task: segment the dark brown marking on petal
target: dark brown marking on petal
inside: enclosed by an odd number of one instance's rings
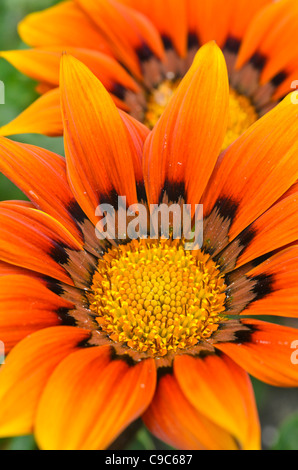
[[[62,321],[63,325],[74,326],[85,329],[91,330],[98,329],[98,324],[89,308],[88,302],[85,296],[85,292],[74,287],[48,279],[46,282],[47,287],[55,294],[73,304],[73,308],[68,309],[66,308],[61,308],[57,310],[57,314]]]
[[[81,208],[76,200],[74,200],[70,202],[67,208],[68,212],[72,215],[73,219],[77,222],[77,224],[85,223],[84,222],[87,218],[85,214]]]
[[[45,278],[46,283],[46,287],[52,292],[61,297],[63,296],[64,290],[63,286],[65,286],[62,283],[51,278]]]
[[[169,202],[177,202],[180,200],[184,200],[184,202],[187,198],[187,194],[185,186],[185,184],[182,180],[181,182],[165,180],[164,187],[162,191],[160,196],[159,203],[160,204],[164,201],[166,197]]]
[[[118,354],[116,348],[115,349],[112,345],[111,348],[111,361],[117,361],[121,360],[125,362],[129,367],[134,367],[137,363],[131,356],[127,354],[121,355]]]
[[[222,251],[216,255],[214,253],[214,259],[219,265],[222,272],[227,273],[231,271],[236,267],[237,261],[239,257],[249,246],[255,237],[256,236],[256,232],[251,226],[244,231]]]
[[[266,64],[267,60],[267,58],[261,54],[257,52],[251,57],[250,62],[258,71],[262,71]]]
[[[225,322],[223,322],[219,325],[218,329],[208,341],[211,344],[224,343],[229,342],[242,344],[246,342],[251,342],[251,336],[254,331],[253,327],[248,326],[243,324],[238,320],[231,319]]]
[[[126,89],[122,84],[116,83],[115,85],[114,83],[112,90],[111,88],[111,93],[115,96],[122,100],[124,100],[125,96]]]
[[[250,277],[245,274],[253,267],[249,262],[249,264],[225,276],[225,281],[227,286],[226,295],[226,300],[225,304],[226,310],[229,315],[238,315],[244,312],[251,304],[268,296],[274,291],[274,276],[265,274],[258,276]]]
[[[141,62],[145,62],[151,59],[154,55],[154,54],[148,45],[144,43],[141,47],[138,48],[136,52],[138,57]]]
[[[60,308],[57,310],[57,314],[58,316],[61,320],[63,325],[66,326],[70,326],[77,327],[77,323],[75,319],[71,316],[70,310],[65,308]]]
[[[159,366],[157,369],[157,383],[163,378],[169,375],[173,375],[173,367],[163,367]]]
[[[226,197],[222,197],[215,205],[214,208],[204,221],[204,242],[203,247],[204,251],[214,257],[220,253],[228,244],[229,240],[228,236],[230,227],[237,213],[238,207],[238,203]]]
[[[226,48],[230,53],[237,54],[238,54],[239,50],[240,50],[241,42],[240,40],[234,37],[230,36],[227,40],[223,49],[225,50]]]
[[[277,88],[278,87],[287,79],[288,75],[285,71],[283,71],[279,73],[274,77],[273,77],[271,81],[274,86],[275,87]]]
[[[116,190],[114,188],[107,194],[101,194],[99,200],[100,198],[100,204],[105,204],[110,205],[115,208],[118,206],[118,196],[119,196]]]
[[[195,49],[199,49],[200,45],[200,42],[198,37],[196,33],[189,33],[188,36],[188,50]]]
[[[165,35],[162,35],[162,39],[164,46],[164,47],[166,51],[170,50],[175,49],[172,41],[171,38]]]
[[[253,292],[255,296],[253,300],[253,302],[264,299],[265,298],[274,292],[274,275],[269,275],[263,274],[252,278],[251,279],[255,284],[253,288]]]
[[[57,243],[54,241],[52,241],[52,246],[48,253],[54,261],[56,261],[59,265],[63,266],[67,264],[69,260],[69,255],[67,252],[67,247]]]
[[[138,201],[142,203],[146,203],[147,201],[147,196],[144,182],[143,181],[141,182],[137,182],[137,195]]]

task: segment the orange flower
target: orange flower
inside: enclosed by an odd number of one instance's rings
[[[104,449],[140,415],[151,432],[172,446],[183,449],[259,449],[260,431],[254,396],[248,373],[272,385],[290,387],[298,386],[298,368],[291,362],[292,342],[298,339],[298,330],[258,320],[255,315],[272,315],[297,318],[297,237],[298,229],[297,192],[297,109],[289,96],[258,122],[217,159],[226,133],[229,94],[228,79],[224,58],[219,48],[212,42],[201,48],[192,66],[152,132],[117,108],[103,86],[84,64],[69,55],[63,55],[60,81],[65,142],[66,159],[40,148],[0,139],[0,169],[29,196],[31,203],[0,202],[0,288],[1,296],[0,337],[10,352],[0,372],[0,436],[34,433],[41,449]],[[117,195],[127,197],[127,206],[141,201],[148,204],[179,202],[204,204],[204,243],[200,250],[186,251],[181,240],[99,240],[94,229],[99,220],[95,215],[98,204],[113,203]]]
[[[199,47],[212,39],[222,48],[228,66],[230,83],[230,106],[228,131],[223,143],[224,150],[260,117],[270,110],[290,91],[298,75],[298,5],[296,0],[180,0],[75,0],[64,2],[43,12],[31,14],[20,23],[19,30],[21,37],[32,49],[2,52],[2,56],[25,74],[39,82],[38,90],[43,96],[12,122],[0,130],[1,136],[23,133],[42,133],[48,135],[61,135],[62,131],[59,90],[59,63],[62,50],[68,52],[86,64],[101,81],[111,94],[116,104],[150,128],[157,122],[165,107],[190,65]]]

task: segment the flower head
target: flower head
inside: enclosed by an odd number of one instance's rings
[[[208,41],[215,40],[223,52],[228,68],[230,85],[228,129],[221,148],[226,148],[257,120],[275,106],[288,93],[297,77],[297,50],[298,12],[296,0],[209,0],[90,0],[65,1],[43,12],[31,14],[20,23],[19,30],[21,37],[32,49],[2,52],[2,56],[23,72],[39,82],[38,90],[43,96],[16,119],[1,129],[2,135],[31,132],[52,135],[60,135],[63,129],[60,109],[59,82],[59,64],[61,52],[66,50],[88,66],[108,89],[116,104],[152,130],[191,64],[198,49]]]
[[[184,449],[257,449],[260,445],[260,431],[256,407],[248,373],[272,385],[294,387],[298,385],[298,369],[291,362],[291,343],[298,338],[298,330],[254,319],[256,315],[272,315],[297,318],[297,177],[297,111],[290,96],[254,125],[218,158],[227,128],[229,92],[227,72],[223,55],[213,41],[201,48],[153,131],[117,109],[106,89],[83,63],[68,55],[63,55],[61,71],[61,90],[66,159],[42,149],[10,141],[3,137],[0,141],[0,169],[29,196],[31,203],[6,202],[0,203],[0,289],[3,309],[0,316],[0,337],[11,350],[0,372],[0,432],[2,436],[34,433],[42,449],[105,449],[128,425],[141,416],[151,432],[173,446]],[[163,202],[165,206],[202,203],[204,207],[204,233],[202,246],[190,250],[172,232],[166,240],[158,229],[157,237],[125,238],[126,228],[121,229],[117,196],[124,196],[131,212],[138,202],[147,207]],[[97,212],[102,203],[116,208],[118,236],[104,236]]]

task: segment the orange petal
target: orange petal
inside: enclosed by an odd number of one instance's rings
[[[254,393],[247,373],[225,355],[216,355],[212,354],[202,358],[196,358],[189,356],[179,356],[175,359],[174,368],[176,378],[183,392],[192,405],[202,414],[235,437],[243,449],[248,450],[259,450],[260,446],[260,430],[257,410],[254,398]]]
[[[61,324],[61,319],[58,314],[64,313],[73,308],[73,304],[64,300],[47,289],[45,285],[41,281],[25,275],[8,275],[0,277],[0,338],[5,344],[5,352],[8,353],[19,341],[35,331],[49,327]]]
[[[294,353],[292,347],[294,342],[298,341],[298,329],[291,328],[263,322],[255,320],[242,320],[241,323],[247,326],[249,329],[238,334],[237,340],[233,343],[217,343],[215,346],[233,359],[238,365],[246,370],[249,374],[254,376],[260,380],[277,387],[298,387],[298,367],[291,361]]]
[[[6,359],[5,365],[1,367],[0,374],[0,398],[1,402],[0,413],[0,433],[1,437],[23,435],[32,433],[36,411],[42,392],[50,376],[56,367],[65,357],[71,353],[85,340],[90,336],[90,332],[76,328],[59,326],[46,329],[35,333],[18,344],[12,351]]]
[[[239,68],[245,64],[255,53],[267,59],[267,64],[265,67],[269,68],[274,67],[274,62],[279,59],[284,60],[284,55],[287,57],[292,48],[293,43],[295,48],[295,37],[297,40],[298,12],[298,6],[296,0],[282,0],[277,2],[273,2],[259,13],[250,25],[240,50],[236,66]]]
[[[228,433],[208,419],[202,414],[197,411],[187,399],[183,393],[175,377],[169,374],[160,378],[155,396],[150,406],[142,418],[150,431],[157,437],[171,446],[178,449],[185,450],[238,450],[236,442]]]
[[[40,276],[39,274],[32,271],[27,270],[23,268],[18,267],[0,260],[0,276],[4,276],[18,274],[30,276],[35,278],[39,278]]]
[[[224,47],[228,38],[241,40],[245,34],[250,23],[258,11],[265,5],[271,2],[271,0],[254,0],[250,1],[246,0],[211,0],[205,1],[187,0],[190,33],[196,33],[201,43],[201,45],[214,39],[220,47]]]
[[[254,259],[294,242],[298,239],[298,216],[297,206],[298,191],[279,201],[252,224],[248,227],[249,228],[238,237],[244,240],[252,233],[251,241],[247,243],[241,255],[237,261],[237,267],[241,266]]]
[[[249,305],[249,307],[242,313],[245,315],[273,315],[298,318],[298,293],[297,289],[298,281],[298,245],[288,248],[276,254],[257,267],[251,270],[248,274],[249,278],[263,279],[263,282],[268,286],[269,292],[264,298],[258,299]]]
[[[60,96],[59,89],[55,89],[49,91],[44,95],[38,99],[24,111],[15,118],[14,120],[0,128],[0,136],[6,136],[29,133],[34,133],[43,134],[49,136],[57,136],[62,135],[62,119],[60,105]]]
[[[125,112],[119,110],[122,119],[124,123],[127,130],[128,139],[131,146],[132,152],[135,175],[137,185],[138,195],[138,200],[145,199],[144,179],[143,172],[142,164],[143,152],[144,144],[150,132],[148,128]]]
[[[166,39],[170,39],[180,55],[184,56],[186,52],[187,40],[187,29],[186,6],[185,0],[136,0],[120,0],[120,2],[133,8],[145,15],[159,31],[162,38]]]
[[[111,55],[110,48],[93,23],[81,9],[77,7],[73,1],[66,1],[42,11],[33,13],[25,17],[20,23],[18,29],[20,36],[24,42],[32,47],[70,46],[96,50]]]
[[[205,187],[208,182],[221,149],[227,126],[228,110],[228,79],[225,61],[222,53],[215,43],[210,43],[200,49],[191,68],[184,78],[160,120],[146,141],[144,153],[144,173],[147,192],[150,196],[150,203],[157,204],[161,197],[165,188],[170,188],[170,192],[181,191],[181,186],[185,187],[188,201],[197,205]],[[184,195],[180,193],[175,195],[175,200]]]
[[[110,346],[86,349],[73,354],[64,360],[57,368],[48,383],[41,399],[36,420],[36,437],[41,448],[49,450],[93,450],[106,448],[127,426],[141,415],[148,406],[154,394],[156,378],[156,371],[154,361],[150,359],[131,366],[121,360],[112,360]]]
[[[82,208],[91,221],[98,222],[94,212],[102,200],[108,200],[116,193],[120,196],[126,196],[129,205],[137,202],[136,187],[134,171],[134,163],[138,158],[137,149],[133,149],[131,142],[127,134],[128,131],[116,107],[104,87],[84,65],[72,57],[64,55],[62,61],[61,80],[62,107],[65,135],[65,147],[68,172],[71,188]]]
[[[140,79],[142,78],[138,54],[144,46],[149,48],[158,57],[162,58],[164,53],[162,42],[158,33],[150,21],[136,10],[128,7],[114,0],[98,0],[95,2],[92,0],[76,0],[76,2],[98,26],[100,33],[106,37],[113,52],[118,59],[123,63]]]
[[[128,88],[134,91],[138,91],[138,87],[132,78],[117,61],[107,55],[94,50],[81,48],[69,47],[54,46],[49,47],[11,51],[5,51],[0,53],[0,57],[3,57],[24,74],[27,75],[37,81],[49,84],[53,87],[59,86],[59,73],[61,56],[63,52],[69,53],[85,64],[101,81],[106,88],[111,92],[116,91],[120,87]]]
[[[36,271],[59,280],[68,284],[74,283],[61,265],[68,262],[68,256],[65,249],[80,251],[82,247],[61,224],[51,217],[46,214],[36,210],[24,207],[16,206],[8,206],[0,204],[0,220],[1,224],[0,239],[0,259],[11,264]]]
[[[66,168],[65,159],[56,154],[40,148],[29,145],[17,143],[0,137],[0,171],[24,192],[37,208],[47,213],[63,224],[72,234],[76,238],[82,242],[82,235],[75,218],[80,219],[82,215],[79,207],[69,187],[66,174]]]
[[[298,150],[297,133],[297,110],[289,95],[283,102],[254,125],[228,149],[221,159],[211,179],[203,199],[205,215],[208,215],[216,205],[219,211],[227,214],[231,205],[235,208],[235,213],[230,215],[232,223],[229,234],[230,240],[234,239],[237,235],[276,202],[298,178],[298,162],[295,156]]]

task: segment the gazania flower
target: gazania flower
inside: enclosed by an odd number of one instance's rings
[[[298,5],[296,0],[180,0],[75,0],[63,2],[43,12],[30,15],[21,22],[19,29],[22,40],[32,48],[27,50],[2,52],[2,56],[23,72],[39,82],[38,90],[43,96],[15,120],[1,129],[2,135],[31,132],[58,135],[62,134],[62,124],[58,84],[60,55],[62,51],[67,51],[86,64],[109,90],[117,105],[150,128],[154,126],[190,65],[199,47],[210,40],[216,40],[223,51],[228,66],[230,82],[230,107],[228,131],[223,143],[224,149],[259,118],[271,109],[289,92],[298,75]]]
[[[43,149],[10,141],[2,136],[0,144],[0,169],[29,196],[31,203],[5,202],[0,203],[0,284],[1,300],[0,335],[10,352],[0,372],[0,436],[34,433],[42,449],[104,449],[136,419],[141,417],[151,432],[172,446],[182,449],[259,449],[260,431],[254,396],[248,373],[272,385],[290,387],[298,386],[298,369],[291,361],[291,346],[298,337],[298,330],[258,320],[255,315],[272,315],[297,318],[297,235],[298,231],[297,190],[297,109],[290,96],[254,125],[218,159],[226,131],[228,119],[229,86],[224,58],[219,48],[212,42],[201,48],[193,64],[152,132],[116,107],[107,91],[86,66],[71,56],[63,55],[60,83],[65,140],[66,160]],[[204,204],[204,238],[202,247],[188,252],[182,240],[162,237],[129,239],[119,228],[118,239],[104,238],[97,214],[99,204],[109,204],[115,208],[117,196],[125,196],[130,209],[135,204]]]

